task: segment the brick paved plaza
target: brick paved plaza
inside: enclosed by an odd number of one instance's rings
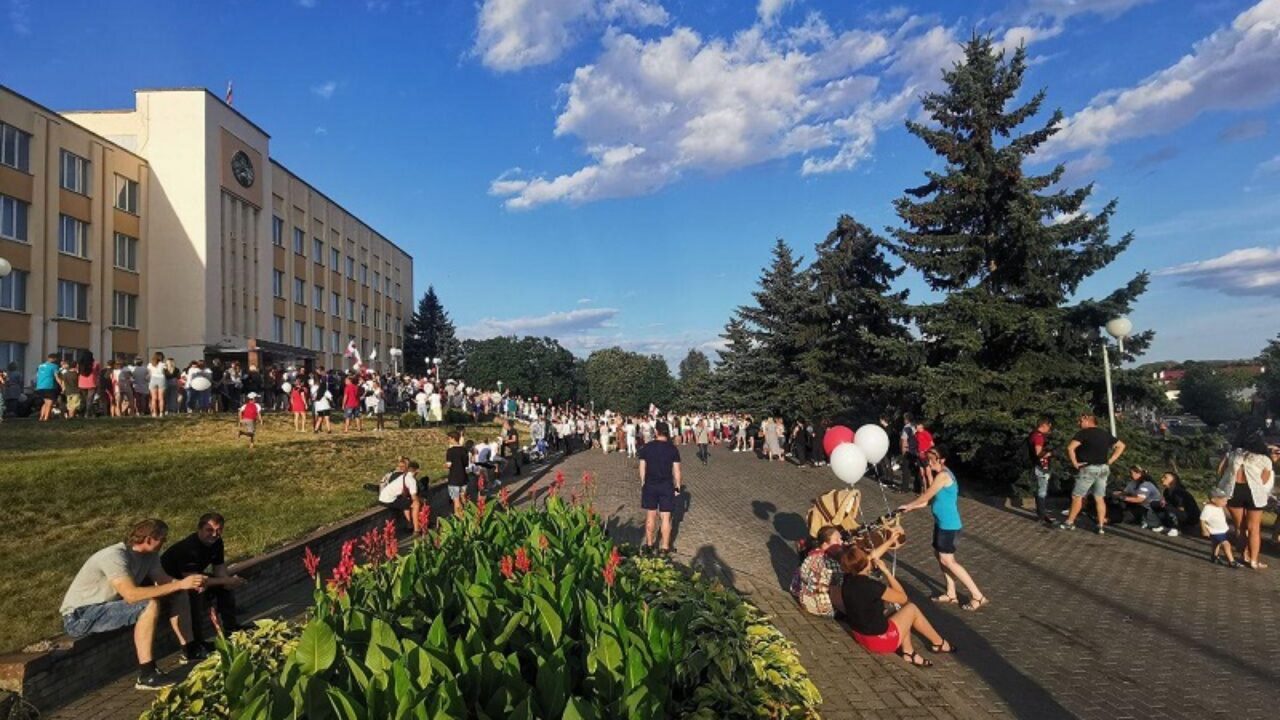
[[[762,462],[752,456],[713,448],[710,466],[702,467],[690,447],[683,454],[689,508],[679,522],[675,543],[680,561],[715,571],[774,616],[777,624],[797,645],[824,698],[823,718],[966,718],[998,715],[1025,718],[1184,718],[1272,716],[1279,674],[1271,658],[1280,641],[1277,606],[1280,566],[1261,572],[1214,567],[1205,560],[1207,543],[1197,538],[1169,538],[1125,525],[1100,538],[1083,528],[1071,534],[1037,525],[1028,513],[965,498],[960,505],[966,527],[957,555],[993,603],[974,614],[952,606],[932,607],[927,597],[940,588],[940,573],[928,547],[932,521],[926,510],[908,515],[905,525],[910,539],[898,556],[898,576],[940,631],[961,649],[956,656],[932,656],[935,668],[911,668],[896,657],[871,657],[833,622],[802,613],[785,590],[797,562],[792,542],[804,533],[803,517],[810,499],[838,485],[830,470]],[[574,454],[561,466],[571,480],[588,469],[599,476],[599,510],[612,515],[618,538],[635,541],[643,532],[634,460],[595,452]],[[864,514],[869,519],[909,499],[864,480]]]

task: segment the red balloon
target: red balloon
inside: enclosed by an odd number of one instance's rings
[[[823,439],[823,446],[827,456],[830,457],[836,447],[843,443],[854,441],[855,435],[853,430],[845,426],[840,425],[836,425],[829,428],[825,433]]]

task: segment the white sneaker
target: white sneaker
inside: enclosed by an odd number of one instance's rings
[[[1151,531],[1162,534],[1165,532],[1165,528],[1162,526],[1155,526],[1149,528]]]
[[[1176,528],[1170,528],[1166,534],[1170,537],[1178,537],[1180,533]]]

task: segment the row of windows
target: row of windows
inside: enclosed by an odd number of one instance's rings
[[[0,237],[21,242],[29,242],[28,231],[28,204],[8,196],[0,195]],[[67,215],[60,215],[59,222],[58,248],[60,252],[84,258],[88,258],[88,224]],[[120,233],[114,233],[114,267],[136,272],[138,268],[138,239]]]
[[[25,172],[30,172],[30,149],[31,135],[10,125],[0,122],[0,164]],[[66,150],[60,150],[60,184],[63,188],[88,196],[91,189],[90,177],[91,161]],[[138,182],[116,174],[116,207],[134,214],[138,214]]]
[[[287,299],[284,292],[286,277],[285,271],[273,269],[272,273],[272,290],[273,296],[279,299]],[[295,303],[305,305],[306,282],[303,278],[293,277],[293,299]],[[315,310],[324,310],[324,287],[320,285],[312,285],[312,305]],[[330,312],[334,315],[340,315],[340,305],[341,299],[339,293],[335,291],[330,293]],[[348,320],[354,320],[355,310],[355,299],[348,299]],[[362,323],[367,315],[368,305],[363,304]],[[380,318],[381,312],[376,310],[374,318]]]
[[[272,217],[272,241],[275,246],[284,247],[284,220],[276,215]],[[306,238],[304,230],[295,226],[293,230],[293,249],[296,254],[305,256],[305,242]],[[384,279],[380,272],[374,270],[372,286],[383,289],[384,294],[390,295],[392,291],[392,278],[388,276]],[[316,264],[324,265],[324,243],[321,238],[313,237],[312,258]],[[329,268],[337,273],[342,261],[340,248],[330,247]],[[345,256],[345,274],[348,279],[356,279],[355,257]],[[359,279],[362,285],[370,287],[369,264],[361,264]],[[397,296],[400,284],[396,284]]]
[[[88,320],[88,306],[89,286],[82,283],[60,279],[58,283],[57,300],[57,318]],[[23,312],[27,311],[27,288],[30,274],[23,270],[13,270],[8,276],[0,279],[0,309]],[[121,292],[113,292],[112,326],[137,328],[137,310],[138,296]]]

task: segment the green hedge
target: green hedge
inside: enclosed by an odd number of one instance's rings
[[[182,684],[162,692],[144,718],[344,718],[814,718],[821,699],[790,645],[759,611],[722,586],[678,570],[663,561],[623,557],[589,504],[592,493],[588,477],[570,504],[559,498],[560,476],[538,508],[498,512],[506,497],[467,505],[464,516],[445,520],[402,555],[392,534],[371,533],[358,544],[365,564],[355,565],[356,544],[344,546],[344,559],[323,585],[319,576],[311,617],[301,629],[266,623],[252,634],[236,634]]]

